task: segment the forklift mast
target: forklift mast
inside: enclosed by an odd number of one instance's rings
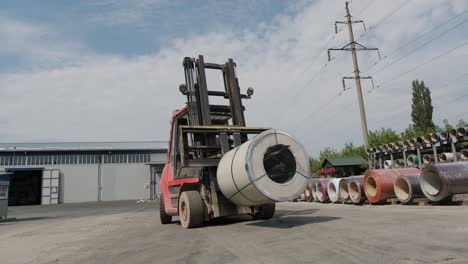
[[[235,71],[236,66],[231,58],[225,64],[205,63],[202,54],[197,59],[188,57],[184,58],[183,66],[184,66],[186,84],[180,86],[181,90],[187,97],[187,102],[189,106],[189,125],[196,126],[209,126],[213,125],[212,112],[224,113],[232,118],[232,125],[237,126],[245,126],[244,109],[241,99],[250,97],[246,95],[241,95],[238,80]],[[224,91],[209,91],[207,86],[206,73],[206,69],[220,70],[223,74],[224,86]],[[210,105],[209,100],[209,96],[220,96],[229,99],[229,106]]]

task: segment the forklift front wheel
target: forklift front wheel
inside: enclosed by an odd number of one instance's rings
[[[204,213],[203,202],[200,195],[198,191],[192,191],[186,191],[182,192],[179,198],[179,206],[178,206],[180,221],[183,228],[194,228],[203,226],[204,220]]]
[[[272,204],[264,204],[259,207],[259,211],[252,215],[257,220],[266,220],[270,219],[274,216],[275,210],[275,205],[274,203]]]
[[[159,211],[160,213],[160,218],[161,224],[170,224],[172,221],[172,216],[168,215],[165,210],[163,197],[161,194],[160,201]]]

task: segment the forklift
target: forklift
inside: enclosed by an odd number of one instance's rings
[[[218,163],[224,154],[246,142],[252,135],[256,135],[270,129],[258,127],[246,127],[242,100],[250,99],[254,92],[253,88],[248,88],[245,95],[241,93],[236,73],[236,64],[231,58],[223,64],[207,63],[201,54],[198,58],[185,57],[183,61],[185,76],[185,84],[179,85],[179,90],[187,99],[186,105],[172,114],[170,134],[167,156],[160,183],[161,192],[160,203],[160,219],[162,224],[168,224],[172,222],[172,217],[179,216],[182,228],[193,228],[202,226],[210,219],[223,216],[242,214],[250,214],[256,219],[268,219],[273,217],[275,210],[275,203],[270,203],[257,206],[240,206],[233,203],[223,195],[219,188],[216,176]],[[207,69],[221,71],[224,82],[224,91],[208,90],[206,74]],[[224,105],[209,104],[212,97],[220,97],[225,99],[228,103]]]

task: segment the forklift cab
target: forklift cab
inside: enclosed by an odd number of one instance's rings
[[[5,173],[1,174],[0,175],[0,219],[5,219],[7,218],[8,204],[8,196],[10,181],[10,175]]]

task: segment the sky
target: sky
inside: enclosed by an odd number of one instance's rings
[[[59,0],[27,1],[20,0],[0,2],[0,110],[0,142],[118,141],[168,140],[171,112],[184,106],[185,98],[177,89],[184,80],[182,58],[203,55],[208,62],[223,63],[232,57],[237,62],[237,73],[242,91],[252,86],[255,90],[253,98],[245,103],[247,125],[271,127],[285,131],[298,138],[313,157],[325,147],[339,148],[349,141],[359,146],[363,141],[356,91],[353,79],[345,81],[347,89],[343,91],[342,78],[352,76],[353,71],[350,53],[338,51],[331,54],[332,61],[328,62],[327,49],[344,47],[349,41],[348,30],[340,24],[335,35],[334,21],[345,19],[345,2],[340,0],[308,0],[286,1],[277,0],[185,1],[139,0],[63,1]],[[468,82],[468,0],[352,0],[349,7],[354,19],[365,21],[367,31],[359,24],[353,24],[357,42],[369,48],[380,48],[381,60],[375,51],[359,51],[358,58],[361,74],[373,77],[374,89],[370,80],[363,80],[363,93],[369,129],[389,127],[402,132],[411,122],[411,80],[423,80],[432,92],[435,122],[441,124],[444,117],[453,123],[462,118],[467,120]],[[209,72],[208,85],[211,90],[222,90],[221,77]]]

